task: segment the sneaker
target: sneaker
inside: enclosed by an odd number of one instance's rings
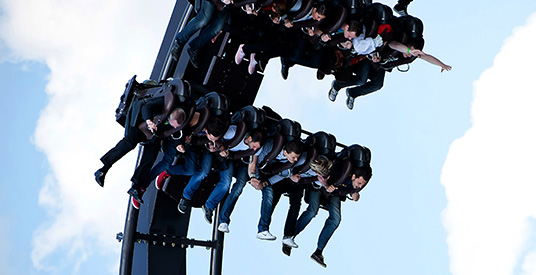
[[[319,70],[317,70],[316,74],[317,80],[323,80],[326,74],[323,72]]]
[[[212,222],[213,210],[209,209],[204,205],[203,204],[202,209],[204,213],[204,217],[206,221],[210,224],[212,224]]]
[[[189,205],[189,200],[185,199],[186,198],[181,198],[181,199],[178,205],[178,211],[183,214],[185,214],[188,209]]]
[[[199,64],[198,63],[198,51],[190,46],[187,51],[189,55],[189,59],[191,64],[196,68],[198,68]]]
[[[311,255],[311,259],[312,259],[323,267],[326,268],[327,266],[324,261],[324,259],[323,255],[319,254],[312,253],[314,254]]]
[[[290,256],[291,254],[292,247],[291,247],[287,245],[283,244],[282,251],[285,255]]]
[[[393,8],[393,10],[401,16],[405,16],[408,15],[407,10],[407,5],[403,5],[399,3],[397,3]]]
[[[173,60],[178,61],[180,53],[181,53],[183,46],[184,45],[180,45],[176,39],[173,43],[171,51],[171,56]]]
[[[289,72],[289,67],[287,63],[285,61],[283,57],[280,58],[281,62],[281,74],[283,79],[286,80],[287,80]]]
[[[136,200],[140,203],[143,204],[143,200],[140,198],[142,197],[145,190],[139,190],[134,187],[131,187],[127,192],[132,198]]]
[[[170,177],[171,175],[167,173],[168,172],[164,170],[164,171],[159,174],[155,180],[155,185],[157,190],[161,190],[163,187],[166,179]]]
[[[227,223],[221,223],[218,227],[218,231],[226,233],[230,233],[229,227]]]
[[[354,105],[355,98],[349,95],[348,90],[348,89],[346,90],[347,98],[346,103],[347,107],[351,110],[353,109]]]
[[[96,182],[102,187],[104,186],[104,181],[106,173],[102,168],[98,170],[94,173],[94,174]]]
[[[235,56],[235,62],[236,64],[240,64],[245,56],[245,52],[244,54],[243,49],[244,44],[240,44],[240,46],[238,48],[237,52]]]
[[[250,57],[250,62],[248,67],[248,71],[250,75],[254,74],[256,66],[259,63],[254,59],[255,55],[253,52]]]
[[[139,201],[135,199],[133,198],[135,197],[131,197],[131,203],[134,208],[139,210],[140,209],[140,205],[141,205]]]
[[[335,81],[333,81],[331,87],[331,88],[328,93],[328,97],[330,101],[334,102],[335,101],[339,91],[334,87]]]
[[[257,233],[256,238],[262,240],[269,240],[271,241],[276,240],[276,236],[272,235],[268,230]]]
[[[295,237],[283,237],[282,243],[285,245],[286,245],[293,248],[298,248],[298,244],[295,243],[294,238]]]

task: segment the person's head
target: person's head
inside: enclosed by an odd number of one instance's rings
[[[249,149],[257,150],[260,149],[264,142],[264,136],[262,132],[258,130],[257,130],[248,134],[244,140],[245,144],[248,145]]]
[[[287,159],[290,163],[295,163],[299,158],[303,150],[303,145],[301,141],[297,140],[292,140],[286,144],[283,150],[283,154]]]
[[[358,167],[353,169],[351,179],[353,188],[356,189],[362,189],[368,182],[372,176],[372,170],[370,166],[365,166],[363,167]]]
[[[412,49],[415,49],[422,50],[424,46],[424,40],[422,37],[418,37],[418,38],[411,39],[411,40],[407,42],[407,46]],[[405,58],[409,58],[413,56],[412,55],[405,52],[403,55]]]
[[[351,20],[348,24],[344,24],[342,27],[342,28],[344,32],[344,37],[347,39],[352,39],[357,37],[357,34],[360,34],[362,31],[362,25],[360,22],[353,20]]]
[[[182,108],[176,107],[178,108],[173,109],[169,116],[168,120],[170,125],[174,128],[177,128],[181,126],[185,123],[186,118],[186,114],[184,110]]]
[[[225,132],[227,127],[227,123],[220,118],[218,117],[213,117],[215,118],[210,118],[207,122],[206,127],[205,125],[205,130],[207,134],[207,138],[211,141],[214,142],[220,138]]]
[[[312,19],[316,21],[320,21],[324,19],[326,17],[325,12],[326,14],[326,6],[322,4],[320,4],[315,6],[314,6],[311,12],[312,18]]]
[[[333,165],[333,162],[323,155],[318,156],[318,157],[311,161],[310,166],[310,167],[316,174],[321,176],[323,177],[327,177]]]

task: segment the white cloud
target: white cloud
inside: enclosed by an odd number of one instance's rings
[[[473,124],[463,137],[452,143],[442,173],[442,183],[445,187],[448,203],[443,215],[444,226],[447,230],[451,273],[456,274],[512,274],[519,269],[525,257],[524,271],[528,274],[534,274],[534,265],[529,263],[529,259],[534,259],[534,253],[527,244],[533,230],[528,220],[536,217],[536,205],[533,198],[536,193],[536,180],[533,172],[536,165],[536,127],[536,94],[533,65],[536,61],[536,56],[527,53],[526,46],[535,44],[536,22],[536,14],[532,14],[525,26],[515,28],[512,36],[507,39],[494,61],[493,66],[484,72],[474,84],[474,99],[472,107],[472,116]]]
[[[46,108],[41,112],[34,138],[37,148],[46,154],[51,170],[40,193],[39,202],[46,210],[51,219],[34,233],[32,257],[35,267],[56,271],[60,262],[73,262],[75,266],[63,267],[71,269],[60,273],[75,273],[83,262],[93,255],[104,255],[119,260],[120,247],[114,238],[116,233],[123,230],[124,217],[128,198],[126,192],[133,169],[135,152],[121,161],[110,171],[105,188],[101,189],[94,181],[93,172],[101,166],[99,158],[121,138],[123,130],[114,120],[114,111],[127,80],[135,74],[142,80],[149,76],[175,1],[84,0],[80,1],[38,0],[17,1],[13,0],[1,0],[0,4],[3,12],[0,25],[0,36],[2,43],[9,51],[9,59],[13,61],[39,61],[47,64],[51,71],[46,91],[49,96]],[[110,261],[111,268],[118,265]],[[53,257],[58,252],[62,257]]]

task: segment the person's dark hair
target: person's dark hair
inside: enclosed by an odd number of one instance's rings
[[[413,46],[416,49],[423,50],[424,46],[424,39],[421,37],[417,38],[415,38],[408,41],[407,46],[409,47]]]
[[[294,152],[295,153],[299,155],[301,155],[303,151],[303,144],[301,141],[297,140],[292,140],[285,145],[284,150],[288,153]]]
[[[227,129],[227,123],[220,118],[218,117],[214,117],[216,118],[210,118],[207,122],[206,126],[205,127],[208,133],[216,137],[220,137],[224,134]]]
[[[186,119],[186,115],[185,111],[181,108],[177,108],[173,109],[169,116],[169,120],[176,120],[179,125],[183,125],[184,124]]]
[[[352,174],[356,176],[356,178],[359,178],[361,176],[368,182],[372,176],[372,168],[369,166],[365,166],[361,167],[357,167],[353,169]]]
[[[321,15],[325,15],[326,11],[326,6],[323,4],[317,4],[313,7],[316,8],[316,12]]]
[[[362,25],[359,21],[353,20],[351,20],[348,24],[348,31],[351,32],[356,32],[356,34],[360,34],[361,33],[363,29]]]
[[[262,131],[258,130],[255,130],[247,134],[253,139],[250,141],[255,142],[259,142],[261,146],[264,144],[264,135]]]

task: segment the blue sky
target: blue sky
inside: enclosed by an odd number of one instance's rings
[[[393,72],[387,76],[384,88],[379,92],[357,99],[354,111],[346,110],[343,92],[334,104],[326,99],[332,77],[317,81],[313,70],[292,67],[288,81],[279,76],[279,62],[275,60],[269,65],[256,104],[272,106],[284,116],[300,121],[306,130],[332,132],[343,144],[359,143],[372,149],[374,176],[358,203],[346,202],[342,205],[343,221],[324,251],[328,268],[324,270],[309,259],[327,213],[323,210],[296,241],[300,246],[289,259],[280,252],[280,242],[287,203],[283,198],[274,215],[270,231],[279,238],[274,243],[255,240],[261,193],[246,187],[233,216],[225,246],[224,274],[283,274],[292,273],[327,274],[345,272],[364,274],[536,274],[536,205],[530,195],[536,192],[533,176],[536,132],[534,128],[534,57],[530,53],[536,31],[536,2],[525,0],[514,4],[501,1],[415,1],[409,7],[410,13],[422,19],[425,25],[425,51],[454,67],[451,72],[441,73],[438,68],[417,59],[408,73]],[[94,183],[92,174],[99,166],[98,158],[122,136],[122,128],[115,123],[113,113],[124,84],[135,73],[142,79],[150,74],[174,1],[75,1],[0,0],[0,74],[4,99],[0,102],[5,131],[1,138],[2,186],[5,191],[0,194],[4,209],[0,213],[0,274],[117,274],[120,249],[114,234],[122,230],[128,198],[125,192],[133,169],[135,153],[120,161],[110,172],[104,190]],[[208,273],[209,253],[203,249],[188,250],[190,274]],[[192,212],[191,237],[209,238],[211,227],[204,222],[200,209]],[[383,1],[391,7],[397,1]]]

